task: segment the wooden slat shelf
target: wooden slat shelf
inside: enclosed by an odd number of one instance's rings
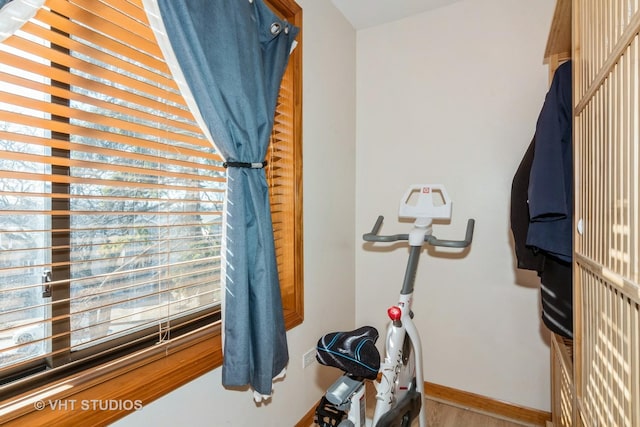
[[[544,55],[544,63],[550,63],[553,59],[561,61],[571,58],[572,48],[572,26],[571,15],[572,9],[571,0],[558,0],[555,9]]]

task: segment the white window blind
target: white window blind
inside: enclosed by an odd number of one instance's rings
[[[150,30],[140,1],[50,0],[21,29],[0,44],[0,380],[7,383],[29,371],[59,369],[143,343],[164,341],[184,328],[193,327],[217,314],[220,298],[220,249],[225,177],[221,159],[199,129],[180,94]]]

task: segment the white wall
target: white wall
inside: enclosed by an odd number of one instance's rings
[[[316,364],[302,370],[301,357],[324,332],[369,324],[384,328],[384,312],[395,301],[407,251],[365,251],[360,238],[379,213],[386,216],[384,232],[404,232],[407,225],[396,223],[397,201],[409,183],[438,182],[446,185],[454,201],[454,217],[450,226],[436,226],[435,234],[446,239],[462,236],[467,217],[478,220],[472,250],[463,258],[424,257],[420,263],[415,309],[423,338],[426,380],[436,383],[543,410],[549,410],[549,351],[539,319],[537,279],[515,269],[508,219],[510,185],[515,170],[529,142],[547,87],[547,68],[541,62],[553,8],[554,0],[467,0],[411,18],[362,31],[356,33],[328,0],[297,0],[304,11],[303,54],[304,93],[304,224],[305,322],[288,333],[291,360],[286,380],[276,384],[272,403],[256,408],[249,393],[222,389],[219,369],[186,385],[120,421],[116,426],[176,426],[188,421],[192,426],[293,426],[317,400],[337,373]]]
[[[269,426],[278,427],[294,425],[315,403],[339,373],[315,363],[302,370],[302,355],[316,344],[319,337],[330,330],[353,327],[355,316],[354,218],[355,210],[355,31],[329,0],[296,0],[303,9],[303,97],[304,275],[305,319],[303,324],[288,332],[290,362],[286,379],[276,384],[271,404],[256,408],[250,393],[225,390],[221,385],[220,368],[199,378],[114,424],[122,427],[155,426],[159,427],[184,425],[195,426]]]
[[[410,224],[397,223],[397,205],[408,184],[444,183],[454,203],[451,225],[435,225],[434,234],[442,238],[462,238],[467,218],[476,218],[476,232],[471,250],[464,257],[425,255],[419,264],[414,309],[423,342],[426,380],[431,382],[538,409],[550,410],[549,347],[539,316],[539,293],[536,276],[515,269],[509,222],[510,187],[514,173],[530,141],[548,84],[548,69],[542,61],[555,0],[466,0],[410,18],[357,32],[357,42],[356,269],[356,323],[383,327],[386,308],[396,301],[408,252],[398,247],[392,251],[374,251],[365,248],[358,235],[370,229],[377,214],[385,215],[385,233],[406,232]]]

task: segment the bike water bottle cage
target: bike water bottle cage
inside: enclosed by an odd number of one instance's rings
[[[352,376],[367,379],[376,379],[380,365],[380,356],[375,344],[378,337],[378,331],[373,327],[369,326],[365,326],[349,332],[335,332],[324,335],[317,343],[317,351],[316,358],[320,364],[335,367]]]

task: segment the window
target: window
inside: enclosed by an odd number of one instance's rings
[[[49,393],[59,397],[90,393],[91,400],[135,373],[135,386],[120,396],[147,402],[220,364],[219,320],[222,211],[225,191],[225,175],[221,159],[200,131],[185,104],[155,42],[140,0],[50,0],[20,31],[0,44],[0,382],[0,422],[24,415],[49,422],[62,411],[34,411],[15,397],[20,393]],[[301,220],[301,69],[300,43],[293,53],[282,83],[266,171],[270,184],[274,230],[286,324],[289,328],[302,321]],[[272,8],[295,25],[301,26],[301,10],[292,0],[272,0]],[[163,382],[163,369],[182,373]],[[184,359],[201,361],[195,368],[184,369]],[[112,420],[132,409],[108,413]],[[98,415],[74,413],[78,418]]]

